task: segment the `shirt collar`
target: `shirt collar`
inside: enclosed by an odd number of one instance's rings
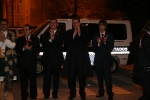
[[[105,35],[106,32],[104,31],[102,34],[100,31],[100,35],[103,34]]]
[[[55,34],[57,30],[58,29],[54,30],[54,36]],[[49,32],[50,32],[50,31],[49,30]]]
[[[27,37],[29,38],[27,39],[30,39],[31,35]],[[27,38],[26,36],[25,38]]]
[[[56,33],[57,29],[54,31],[54,35]]]

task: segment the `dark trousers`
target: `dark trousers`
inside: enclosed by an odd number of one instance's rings
[[[29,95],[27,90],[28,86],[28,80],[30,83],[30,98],[34,99],[35,98],[37,97],[37,92],[36,77],[36,66],[35,68],[27,67],[26,68],[22,68],[19,70],[20,74],[21,89],[21,96],[23,100],[26,100],[27,99]]]
[[[51,84],[51,77],[53,80],[53,90],[52,94],[54,97],[57,96],[58,92],[59,81],[61,68],[61,64],[59,63],[52,63],[54,62],[48,64],[44,64],[44,75],[43,90],[44,96],[47,98],[49,98],[50,94]]]
[[[138,100],[150,100],[150,75],[144,72],[142,72],[142,78],[141,83],[143,90],[143,96]]]
[[[79,93],[81,97],[85,97],[85,93],[86,95],[85,90],[85,85],[86,77],[84,76],[79,76],[77,72],[77,69],[74,73],[73,77],[68,77],[68,86],[70,90],[70,96],[74,96],[75,98],[76,94],[76,78],[78,75],[79,87]]]
[[[105,80],[105,83],[108,96],[109,95],[113,95],[112,88],[112,82],[111,75],[111,71],[110,67],[111,67],[109,63],[107,62],[102,61],[101,60],[100,65],[96,66],[97,77],[98,79],[99,93],[102,95],[104,95],[104,81],[102,80]]]

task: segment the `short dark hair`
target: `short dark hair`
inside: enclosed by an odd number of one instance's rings
[[[57,19],[56,18],[52,18],[51,20],[50,18],[50,23],[53,19],[54,20],[58,23]]]
[[[101,24],[105,26],[106,28],[107,26],[107,21],[103,19],[104,20],[100,20],[98,23],[98,25],[102,25]]]
[[[24,27],[27,26],[28,26],[31,31],[32,27],[32,26],[28,24],[25,24]]]
[[[8,19],[1,19],[0,22],[5,21],[3,22],[7,22],[8,25],[8,22],[9,24]]]
[[[80,18],[79,17],[75,17],[71,19],[73,20],[71,21],[75,20],[79,20],[77,21],[80,22]]]

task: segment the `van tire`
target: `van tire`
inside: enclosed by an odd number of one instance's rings
[[[36,73],[37,77],[38,75],[42,75],[43,73],[43,66],[41,62],[42,61],[37,61],[37,66]]]
[[[113,63],[111,65],[111,73],[115,73],[118,69],[118,62],[113,58],[112,57]]]

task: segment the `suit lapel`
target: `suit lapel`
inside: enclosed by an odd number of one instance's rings
[[[29,44],[32,45],[33,41],[32,43],[33,39],[33,36],[31,35],[29,40]]]
[[[59,32],[58,33],[58,29],[55,34],[55,37],[58,36]]]
[[[31,34],[29,41],[32,41],[33,40],[33,36]]]
[[[98,35],[96,36],[101,38],[99,31],[97,34]]]
[[[108,37],[108,33],[106,31],[105,36],[106,37]]]
[[[26,43],[26,37],[24,35],[23,42],[24,46]]]

